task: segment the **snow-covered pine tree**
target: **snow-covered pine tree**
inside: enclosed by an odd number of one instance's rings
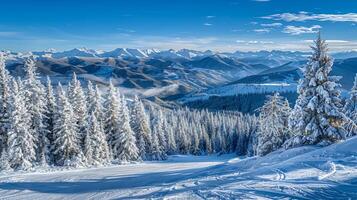
[[[192,137],[191,141],[192,140],[191,146],[190,153],[194,155],[200,155],[201,151],[199,148],[200,142],[199,138],[200,134],[200,130],[197,126],[197,124],[191,123],[192,134],[191,139]]]
[[[143,104],[136,95],[134,98],[132,109],[132,116],[131,120],[132,128],[134,132],[136,135],[137,141],[137,145],[139,149],[139,153],[140,157],[144,160],[148,159],[148,155],[150,155],[151,151],[151,131],[148,117],[145,112],[145,110]]]
[[[97,165],[95,166],[102,165],[108,163],[109,159],[109,151],[108,146],[103,128],[99,121],[98,121],[94,112],[93,111],[89,119],[89,125],[87,130],[87,134],[85,139],[84,154],[86,156],[86,160],[88,165]]]
[[[46,112],[47,108],[46,97],[46,93],[44,85],[40,81],[36,71],[37,67],[36,69],[34,58],[31,57],[25,60],[25,66],[26,74],[24,82],[25,90],[26,105],[31,116],[31,121],[30,125],[33,130],[37,148],[37,160],[41,166],[47,165],[49,163],[50,153],[49,149],[50,145],[47,136],[49,132],[46,125],[45,126],[46,120]]]
[[[329,74],[332,69],[333,61],[327,54],[327,45],[325,41],[321,39],[320,32],[317,39],[314,42],[314,46],[312,46],[313,53],[304,71],[304,75],[299,84],[298,89],[299,96],[297,100],[292,114],[289,121],[289,124],[293,132],[297,136],[293,138],[287,143],[287,147],[292,146],[296,146],[306,144],[329,143],[338,141],[345,138],[345,131],[343,127],[344,115],[341,111],[342,106],[340,96],[340,84],[336,83],[341,77],[331,76]]]
[[[68,97],[69,101],[73,108],[73,112],[76,123],[78,127],[78,136],[80,137],[81,147],[82,149],[83,147],[84,139],[87,132],[86,127],[87,129],[88,123],[88,119],[87,100],[84,92],[80,82],[77,78],[77,77],[76,73],[73,73],[73,76],[71,81],[69,85],[68,86]]]
[[[184,154],[188,154],[189,152],[189,143],[187,135],[188,130],[187,125],[187,124],[182,116],[178,119],[178,123],[176,131],[178,140],[177,145],[178,145],[178,149],[179,153]]]
[[[157,136],[159,141],[158,140],[160,147],[161,145],[161,149],[166,153],[167,149],[166,150],[167,145],[167,141],[165,137],[165,130],[164,126],[166,122],[165,121],[164,116],[161,110],[162,109],[159,109],[154,117],[153,124],[153,130]]]
[[[153,130],[152,133],[151,142],[152,150],[150,155],[150,159],[153,160],[163,160],[167,159],[167,155],[164,151],[161,145],[159,144],[158,131]],[[156,128],[155,126],[154,129]]]
[[[344,112],[347,118],[348,117],[351,121],[352,119],[353,124],[349,123],[346,123],[346,127],[347,131],[348,131],[347,136],[352,136],[357,134],[357,129],[355,125],[353,125],[357,123],[357,74],[356,74],[353,87],[352,88],[350,92],[350,96],[349,99],[346,100],[346,103],[344,107]]]
[[[167,137],[167,152],[168,154],[172,154],[176,153],[177,149],[176,140],[175,141],[174,131],[173,122],[169,122],[171,123],[168,123],[166,127]],[[173,119],[172,115],[171,117],[171,121]]]
[[[90,80],[88,83],[88,112],[91,113],[93,112],[95,115],[98,121],[102,123],[103,122],[104,110],[102,103],[103,102],[103,98],[101,93],[97,85],[93,86],[93,85]]]
[[[6,150],[7,138],[7,130],[9,126],[8,117],[9,117],[8,108],[7,110],[8,105],[8,101],[10,93],[9,83],[10,79],[10,77],[9,73],[6,68],[5,63],[5,56],[0,51],[0,157],[4,152],[8,151]],[[4,155],[5,158],[8,155]]]
[[[109,89],[105,98],[104,109],[105,107],[104,122],[104,129],[108,143],[111,156],[113,159],[117,159],[118,152],[117,152],[119,147],[118,140],[120,134],[119,125],[121,122],[121,116],[122,114],[120,109],[121,105],[121,101],[119,92],[117,90],[114,86],[112,82],[110,80]]]
[[[76,122],[76,118],[74,116],[72,105],[70,104],[67,95],[59,82],[58,88],[58,97],[55,122],[54,127],[55,132],[54,151],[55,156],[56,164],[60,166],[68,166],[75,167],[82,166],[84,160],[80,145],[80,138],[78,134],[78,126]]]
[[[125,162],[136,161],[140,159],[139,155],[139,151],[136,145],[136,140],[135,135],[131,128],[130,123],[130,116],[128,108],[126,104],[125,96],[121,96],[121,105],[120,109],[121,113],[121,120],[119,124],[119,134],[117,138],[116,137],[117,145],[117,160],[120,162]]]
[[[17,80],[13,80],[11,94],[9,100],[9,108],[10,113],[9,118],[8,143],[8,151],[9,159],[9,163],[12,168],[16,170],[27,170],[34,166],[36,159],[36,146],[35,142],[34,131],[31,127],[31,114],[28,110],[28,107],[26,106],[26,102],[23,85],[21,79]]]
[[[285,102],[281,96],[277,92],[272,96],[268,96],[268,99],[260,109],[259,119],[258,138],[258,145],[257,154],[262,156],[267,154],[281,147],[285,141],[285,137],[287,129],[286,123],[287,119],[288,113],[285,112],[286,107],[284,107]]]
[[[47,128],[48,131],[47,138],[49,141],[49,147],[47,147],[50,153],[48,160],[50,160],[49,164],[53,164],[54,162],[53,153],[53,149],[55,137],[54,132],[55,115],[56,109],[56,98],[55,98],[53,89],[51,81],[49,77],[47,75],[46,95],[47,101],[46,99],[47,104],[46,109],[47,107],[46,114],[46,120],[45,124]]]

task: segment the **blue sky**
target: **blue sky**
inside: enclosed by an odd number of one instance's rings
[[[321,28],[323,37],[329,41],[331,51],[349,50],[357,49],[357,1],[353,0],[194,0],[154,0],[148,1],[128,0],[124,1],[120,0],[60,0],[56,1],[44,0],[1,0],[0,13],[0,49],[18,51],[41,50],[52,48],[60,50],[82,47],[105,50],[110,50],[120,47],[138,48],[177,49],[185,48],[201,50],[233,51],[238,50],[246,51],[253,50],[271,50],[275,49],[284,50],[308,50],[308,46],[315,37],[316,32]]]

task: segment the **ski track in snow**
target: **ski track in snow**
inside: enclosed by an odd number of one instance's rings
[[[347,141],[324,148],[312,147],[302,147],[285,151],[281,150],[263,157],[236,157],[232,155],[214,156],[170,156],[169,160],[160,162],[150,162],[97,168],[42,172],[16,173],[0,174],[0,199],[118,199],[282,199],[357,199],[357,136]]]

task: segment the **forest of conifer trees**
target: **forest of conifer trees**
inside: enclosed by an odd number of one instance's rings
[[[311,144],[330,144],[355,134],[357,114],[357,78],[349,98],[344,105],[340,95],[338,77],[328,75],[332,67],[332,60],[327,54],[327,44],[319,36],[313,48],[314,52],[308,64],[298,88],[298,98],[294,107],[290,107],[288,101],[277,93],[268,96],[263,106],[258,109],[259,116],[230,111],[219,111],[197,110],[185,108],[169,109],[138,97],[126,98],[110,80],[108,87],[101,88],[89,81],[84,87],[74,72],[70,82],[64,85],[53,86],[49,77],[45,83],[41,82],[36,70],[36,60],[30,57],[25,60],[26,75],[22,77],[12,77],[6,69],[4,56],[0,54],[0,165],[2,170],[27,170],[37,167],[79,167],[118,164],[148,160],[163,160],[173,154],[187,154],[198,155],[234,153],[238,155],[265,155],[282,147],[288,148]]]

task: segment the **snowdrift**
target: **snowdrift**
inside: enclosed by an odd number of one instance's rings
[[[182,155],[178,156],[172,156],[165,162],[148,162],[135,164],[88,169],[81,169],[68,171],[41,173],[23,173],[1,174],[0,179],[0,194],[3,199],[59,199],[63,198],[72,199],[119,199],[123,198],[142,199],[152,198],[157,199],[257,199],[279,199],[283,198],[292,199],[357,199],[357,136],[344,141],[327,147],[308,146],[287,150],[282,149],[262,157],[234,157],[234,155],[212,156],[202,156],[198,157]]]

